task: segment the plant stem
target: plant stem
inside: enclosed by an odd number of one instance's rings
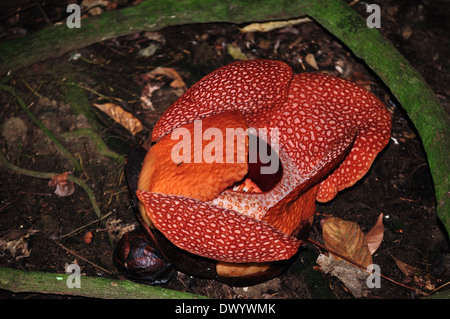
[[[121,155],[111,150],[102,139],[98,133],[91,129],[80,129],[68,132],[62,134],[64,138],[79,137],[88,137],[95,145],[97,149],[100,154],[111,159],[119,164],[123,164],[125,160],[124,156]]]

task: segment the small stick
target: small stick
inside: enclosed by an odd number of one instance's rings
[[[52,239],[53,243],[54,242],[59,246],[71,254],[84,261],[90,264],[96,268],[100,269],[109,274],[113,275],[114,274],[110,271],[92,262],[78,254],[68,248],[56,240]]]
[[[84,229],[85,228],[90,226],[110,216],[113,212],[109,212],[109,213],[103,216],[98,220],[95,220],[76,229],[66,234],[59,236],[58,239],[62,239],[70,236]]]

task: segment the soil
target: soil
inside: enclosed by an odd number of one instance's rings
[[[0,165],[0,238],[24,237],[21,248],[14,252],[4,247],[0,250],[0,266],[28,270],[64,273],[66,264],[77,263],[85,275],[113,278],[121,278],[113,264],[109,236],[117,238],[130,227],[139,227],[132,212],[123,171],[123,163],[101,154],[93,136],[69,135],[77,129],[93,129],[105,141],[108,147],[123,159],[133,144],[147,140],[154,124],[162,113],[180,96],[180,88],[171,87],[173,79],[164,75],[152,80],[160,87],[150,96],[153,108],[142,104],[140,99],[143,88],[142,75],[158,67],[167,67],[176,71],[188,87],[210,72],[235,60],[229,52],[230,47],[237,49],[249,59],[264,58],[286,61],[296,72],[325,72],[351,80],[368,88],[382,100],[392,115],[392,139],[377,158],[368,174],[354,186],[341,192],[332,202],[317,205],[317,214],[309,238],[323,243],[320,222],[324,216],[336,216],[356,223],[366,233],[382,213],[385,228],[383,241],[373,256],[373,262],[380,266],[383,275],[394,281],[382,279],[381,288],[370,289],[366,298],[423,298],[450,280],[450,248],[447,234],[436,216],[433,183],[420,138],[401,106],[377,77],[336,39],[314,22],[306,22],[266,32],[241,33],[238,25],[226,24],[187,25],[166,28],[157,32],[135,34],[91,45],[56,59],[47,60],[4,76],[1,82],[13,88],[31,111],[81,163],[81,170],[75,172],[72,163],[48,137],[23,111],[9,93],[0,89],[0,104],[1,150],[14,165],[34,171],[60,173],[69,171],[84,181],[93,191],[104,219],[99,220],[85,191],[77,185],[72,195],[65,197],[55,195],[48,179],[25,176]],[[449,40],[448,35],[450,14],[447,0],[398,1],[374,1],[382,10],[380,32],[398,48],[426,79],[446,109],[450,111]],[[294,265],[279,277],[261,285],[244,288],[229,287],[216,281],[191,277],[180,273],[163,287],[218,298],[356,298],[338,278],[320,272],[315,261],[322,249],[308,243],[301,251]],[[21,8],[28,8],[15,15],[12,4],[0,19],[0,41],[45,27],[45,20],[33,1],[24,0]],[[135,115],[144,123],[142,131],[134,135],[93,105],[113,102]],[[67,1],[48,1],[43,8],[52,22],[60,21]],[[39,294],[16,294],[0,290],[0,297],[45,297]],[[354,5],[355,10],[367,17],[365,4],[361,2]],[[311,53],[317,62],[317,70],[304,58]],[[88,105],[88,113],[82,113],[75,105]]]

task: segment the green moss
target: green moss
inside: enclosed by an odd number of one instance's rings
[[[91,297],[98,298],[127,298],[176,299],[197,299],[206,297],[153,286],[139,284],[126,280],[119,280],[104,278],[97,278],[85,276],[81,276],[80,281],[80,288],[67,288],[67,280],[69,275],[63,274],[27,271],[23,271],[7,268],[0,267],[0,289],[3,289],[15,292],[35,292],[51,294],[70,295]]]

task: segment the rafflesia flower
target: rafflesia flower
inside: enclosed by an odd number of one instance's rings
[[[338,191],[351,186],[365,175],[377,155],[389,141],[391,123],[389,114],[382,103],[373,94],[353,83],[327,74],[294,74],[291,68],[283,62],[267,60],[238,61],[215,71],[200,80],[169,108],[155,125],[152,137],[153,144],[143,162],[136,193],[139,198],[142,218],[151,229],[155,229],[187,256],[212,261],[218,277],[239,278],[266,273],[278,261],[291,259],[308,235],[315,211],[315,201],[326,202],[334,198]]]

